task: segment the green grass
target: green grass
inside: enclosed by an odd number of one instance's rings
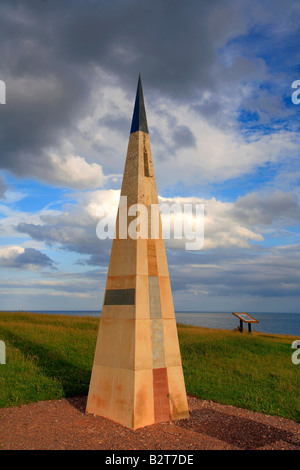
[[[182,325],[178,325],[179,337],[187,392],[203,399],[219,402],[300,421],[300,404],[299,400],[300,380],[300,365],[294,365],[291,360],[291,343],[294,338],[286,336],[261,334],[256,333],[249,335],[227,330],[216,330]],[[88,393],[88,389],[99,322],[97,318],[55,315],[21,314],[0,313],[0,339],[5,341],[7,349],[7,365],[0,365],[0,407],[10,407],[40,400],[54,399]]]
[[[261,334],[255,333],[251,335],[233,331],[188,327],[179,325],[179,335],[186,386],[188,392],[201,398],[269,414],[283,416],[300,422],[300,365],[294,365],[291,360],[292,349],[291,344],[294,338],[288,336]]]

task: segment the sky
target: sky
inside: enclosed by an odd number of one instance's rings
[[[204,247],[198,251],[186,251],[183,245],[165,241],[175,307],[176,311],[300,312],[300,216],[299,191],[300,105],[292,103],[292,83],[300,78],[300,3],[296,0],[196,0],[160,0],[70,1],[2,0],[0,6],[0,79],[6,84],[6,103],[0,105],[0,310],[101,310],[112,241],[98,239],[96,233],[101,204],[118,204],[138,78],[141,73],[158,192],[161,201],[204,203]]]

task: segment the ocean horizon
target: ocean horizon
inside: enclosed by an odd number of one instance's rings
[[[252,325],[252,330],[264,333],[279,334],[295,336],[300,336],[300,313],[285,313],[263,312],[249,312],[249,313],[260,322]],[[180,323],[208,328],[225,329],[234,330],[239,324],[239,320],[230,312],[217,312],[175,311],[176,322]],[[84,311],[44,310],[17,310],[10,313],[33,313],[78,316],[84,316],[101,317],[101,311]]]

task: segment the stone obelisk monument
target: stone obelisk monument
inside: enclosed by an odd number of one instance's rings
[[[188,417],[188,409],[169,275],[164,242],[162,237],[160,215],[158,235],[151,239],[151,216],[148,214],[148,236],[120,237],[117,229],[113,242],[98,336],[87,404],[87,412],[108,418],[133,429],[159,422]],[[127,196],[127,207],[120,203],[117,218],[117,228],[121,218],[133,204],[143,204],[150,211],[151,205],[158,205],[158,200],[141,80],[139,76],[138,85],[122,185],[121,196]],[[134,217],[128,217],[128,227]]]

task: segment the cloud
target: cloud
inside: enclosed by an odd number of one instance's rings
[[[5,193],[7,189],[7,187],[5,181],[5,180],[1,174],[0,175],[0,199],[5,199]]]
[[[298,224],[300,219],[300,207],[297,197],[292,193],[278,192],[271,193],[254,193],[238,198],[235,203],[221,201],[213,198],[207,200],[195,197],[188,197],[160,198],[160,203],[167,204],[170,208],[174,204],[178,204],[180,208],[185,204],[204,204],[204,250],[220,249],[249,248],[255,243],[263,242],[266,236],[275,235],[279,230]],[[108,263],[111,244],[111,240],[98,240],[96,233],[97,225],[103,215],[102,209],[110,211],[108,219],[110,225],[114,227],[116,213],[119,201],[119,191],[111,190],[100,190],[87,193],[77,193],[77,203],[66,204],[61,211],[40,215],[39,223],[21,222],[15,226],[18,233],[26,234],[34,240],[46,243],[51,246],[56,246],[88,257],[77,261],[82,264],[100,265]],[[171,240],[166,240],[167,248],[181,250],[185,248],[186,239],[174,240],[173,225],[171,225]],[[178,216],[181,224],[181,214],[174,216],[175,220]],[[163,216],[163,224],[169,221]]]
[[[170,101],[169,106],[178,126],[189,121],[189,129],[196,139],[196,143],[194,147],[178,149],[176,156],[172,150],[173,139],[168,130],[168,122],[158,113],[151,118],[153,122],[160,122],[160,132],[163,139],[158,140],[154,139],[152,145],[158,184],[159,188],[173,187],[176,192],[175,184],[182,183],[185,188],[198,188],[199,192],[210,184],[223,182],[240,178],[244,175],[255,177],[256,171],[260,168],[267,180],[270,173],[277,171],[281,172],[285,165],[294,165],[294,171],[297,172],[299,167],[299,150],[300,142],[299,133],[282,130],[270,134],[258,133],[253,137],[248,138],[236,130],[230,131],[213,126],[203,118],[193,113],[185,106],[174,106]],[[165,148],[169,149],[167,154]]]
[[[8,268],[33,269],[48,267],[54,268],[53,262],[48,256],[33,248],[24,248],[20,246],[8,246],[0,248],[0,266]]]
[[[173,137],[174,145],[174,149],[196,147],[196,140],[195,136],[192,132],[189,127],[184,125],[176,126]]]
[[[56,308],[62,310],[82,310],[86,312],[89,310],[100,310],[103,296],[106,278],[106,273],[100,270],[94,269],[90,271],[82,272],[63,272],[59,270],[43,270],[42,275],[40,270],[31,270],[30,276],[24,276],[24,271],[20,269],[20,274],[15,268],[13,277],[9,277],[4,271],[0,279],[0,292],[2,309],[11,310],[26,310],[30,311],[35,310],[53,310]]]
[[[37,168],[36,174],[41,180],[45,179],[44,173],[46,170],[46,180],[51,183],[57,186],[67,187],[75,189],[88,189],[99,187],[103,185],[104,179],[102,168],[99,164],[95,163],[90,164],[83,158],[77,155],[74,155],[70,153],[60,154],[49,152],[47,158],[47,163],[41,168]]]
[[[6,80],[7,104],[0,109],[0,166],[18,179],[18,192],[7,189],[5,181],[0,178],[1,218],[1,234],[17,247],[2,253],[2,265],[24,268],[52,266],[43,251],[45,244],[53,250],[55,260],[64,264],[64,256],[76,263],[75,270],[86,265],[107,267],[111,242],[100,241],[95,234],[99,218],[98,207],[105,202],[116,204],[125,158],[138,73],[142,74],[149,129],[159,192],[173,203],[177,196],[193,195],[192,201],[205,203],[205,247],[200,253],[186,253],[178,242],[167,242],[169,260],[173,263],[172,273],[177,301],[189,302],[181,288],[185,284],[189,293],[231,299],[235,294],[237,285],[242,295],[273,296],[290,294],[295,297],[296,285],[297,247],[268,250],[274,239],[299,223],[299,110],[290,103],[290,86],[299,62],[297,55],[292,53],[299,30],[299,2],[276,0],[271,3],[223,0],[213,2],[192,0],[184,4],[170,0],[162,2],[124,1],[116,3],[73,0],[71,10],[63,1],[41,2],[37,0],[1,1],[0,29],[1,80]],[[72,201],[57,210],[30,210],[30,199],[21,201],[24,177],[79,192],[71,193]],[[79,290],[80,278],[73,278],[60,289],[51,283],[38,288],[42,298],[47,289],[51,298],[60,294],[72,302],[72,281],[82,299],[82,307],[89,295],[95,297],[87,283]],[[102,187],[114,189],[111,193],[95,190]],[[289,243],[294,236],[286,234],[285,243]],[[33,282],[30,296],[34,299],[35,287]],[[41,207],[43,202],[35,201],[34,207]],[[56,280],[63,273],[55,271]]]
[[[214,250],[207,252],[195,253],[181,252],[175,256],[168,252],[169,268],[175,305],[179,311],[190,309],[197,311],[241,311],[260,312],[265,311],[298,312],[300,285],[300,268],[299,245],[292,245],[280,247],[247,249]]]
[[[221,201],[213,198],[207,200],[194,197],[185,198],[181,197],[169,198],[160,198],[162,203],[168,203],[171,208],[173,203],[177,203],[183,206],[184,203],[200,204],[204,204],[204,250],[208,250],[220,248],[224,249],[239,248],[249,248],[253,242],[263,242],[266,234],[271,233],[278,235],[278,230],[291,226],[296,226],[300,220],[300,205],[296,194],[277,191],[268,193],[264,192],[258,193],[252,193],[243,197],[239,197],[235,203]],[[171,240],[173,241],[166,241],[167,246],[174,248],[179,248],[183,249],[185,241]]]
[[[299,287],[300,283],[299,272],[300,262],[299,257],[295,257],[295,253],[287,261],[285,253],[279,253],[275,248],[271,253],[260,257],[253,257],[253,259],[249,256],[247,262],[243,265],[240,261],[235,267],[235,269],[229,269],[232,271],[231,278],[232,283],[231,288],[233,292],[233,286],[240,289],[240,291],[249,295],[257,295],[267,297],[285,297],[292,296],[299,297]],[[230,281],[230,275],[228,281],[228,285]],[[224,284],[224,280],[221,282]]]
[[[83,256],[77,263],[96,265],[107,264],[111,246],[111,240],[99,240],[96,233],[97,223],[101,220],[99,208],[102,204],[105,207],[114,207],[114,212],[110,214],[111,223],[115,224],[115,217],[119,199],[120,191],[106,190],[99,190],[86,193],[77,193],[77,203],[65,204],[62,211],[58,211],[41,214],[38,223],[29,223],[25,221],[20,222],[14,227],[18,234],[26,234],[34,240],[41,242],[45,242],[48,246],[61,248],[65,250],[73,252]]]
[[[17,176],[32,177],[51,184],[79,189],[100,187],[104,183],[103,175],[120,173],[126,148],[138,71],[142,72],[147,97],[146,102],[153,117],[151,127],[158,158],[169,163],[176,153],[176,173],[172,171],[170,181],[174,184],[182,179],[186,185],[195,184],[194,175],[198,173],[204,181],[218,181],[222,179],[235,178],[269,161],[276,161],[278,156],[287,150],[287,139],[295,141],[295,134],[277,133],[273,138],[263,136],[255,142],[246,142],[236,133],[239,128],[238,116],[241,109],[252,111],[259,105],[261,119],[265,120],[266,114],[286,116],[277,94],[274,98],[256,84],[266,81],[280,83],[281,78],[272,74],[265,59],[243,47],[243,37],[249,37],[253,24],[263,28],[265,20],[273,37],[280,29],[279,17],[290,21],[297,8],[295,1],[290,12],[277,1],[268,14],[257,5],[252,5],[246,0],[239,2],[218,0],[214,3],[191,1],[186,5],[173,8],[173,1],[167,0],[160,5],[138,1],[118,3],[118,8],[112,7],[110,3],[89,1],[84,3],[75,0],[72,11],[62,2],[52,1],[51,7],[45,2],[19,0],[14,6],[7,0],[1,3],[0,48],[2,69],[7,86],[7,104],[1,108],[0,165]],[[163,106],[175,120],[173,127],[167,127],[159,142],[163,117],[160,113]],[[65,148],[66,140],[74,146],[68,152]],[[168,174],[163,164],[161,173]],[[97,116],[97,107],[103,111]]]
[[[235,218],[245,223],[249,226],[254,225],[270,226],[275,222],[283,221],[287,224],[295,224],[300,222],[300,207],[297,195],[293,193],[285,193],[281,191],[276,191],[270,194],[258,193],[254,193],[238,198],[233,210]]]
[[[205,211],[205,249],[198,252],[188,252],[184,250],[184,242],[166,240],[167,252],[173,292],[177,308],[184,308],[184,301],[197,310],[197,299],[200,295],[203,308],[214,300],[212,305],[222,305],[218,309],[234,308],[228,304],[238,298],[265,299],[296,298],[299,294],[299,274],[300,262],[298,246],[294,245],[267,248],[262,242],[274,228],[274,235],[278,233],[278,222],[282,223],[281,228],[297,224],[299,220],[299,206],[293,194],[275,193],[254,193],[238,199],[233,203],[219,201],[214,198],[206,200],[198,198],[161,198],[161,202],[178,203],[204,203]],[[96,235],[96,227],[100,217],[100,204],[110,204],[116,208],[118,203],[119,191],[108,191],[100,190],[87,193],[79,191],[76,196],[76,203],[65,204],[62,210],[40,215],[34,223],[21,222],[16,228],[19,234],[26,234],[39,243],[45,243],[52,247],[72,252],[78,255],[77,266],[97,266],[101,273],[101,291],[99,295],[98,273],[77,273],[69,274],[57,271],[51,282],[41,280],[38,290],[47,290],[50,296],[69,296],[72,291],[77,291],[78,277],[86,279],[77,292],[85,298],[96,299],[104,289],[104,281],[109,261],[111,241],[100,241]],[[12,247],[2,253],[1,264],[8,267],[28,266],[32,260],[22,256],[24,252],[22,247]],[[89,275],[94,279],[92,286],[88,281]],[[110,218],[114,221],[116,213],[111,213]],[[60,288],[56,289],[58,283],[62,280]]]

